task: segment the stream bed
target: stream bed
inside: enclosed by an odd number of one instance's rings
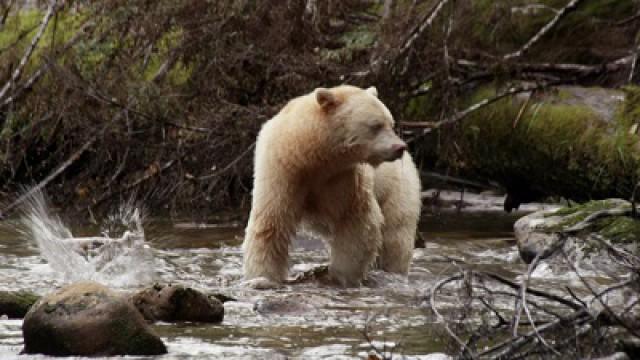
[[[500,212],[466,213],[445,212],[437,215],[424,215],[421,224],[421,232],[427,247],[415,250],[409,279],[379,272],[372,273],[372,285],[350,289],[339,289],[311,283],[292,285],[276,290],[254,290],[241,285],[241,244],[244,225],[242,221],[212,221],[205,223],[178,222],[159,219],[145,220],[146,256],[134,255],[119,264],[120,272],[109,277],[84,276],[96,279],[115,289],[132,290],[158,282],[186,285],[209,293],[221,293],[238,300],[225,302],[225,319],[220,325],[181,323],[177,324],[161,323],[152,326],[167,344],[169,353],[158,358],[165,359],[217,358],[364,358],[374,347],[411,358],[447,351],[448,339],[442,328],[428,310],[424,295],[438,280],[460,270],[458,263],[463,261],[483,270],[489,270],[514,279],[525,267],[518,255],[512,230],[513,223],[521,215],[508,215]],[[35,244],[14,231],[11,223],[0,225],[0,290],[24,290],[46,294],[70,281],[69,276],[48,264]],[[19,356],[22,346],[21,320],[0,319],[0,359],[39,359],[45,356]],[[296,241],[292,258],[293,270],[304,270],[327,261],[326,249],[317,240],[300,237]],[[553,287],[565,280],[548,278],[536,284],[542,288]],[[95,233],[95,228],[73,230],[74,236]],[[82,270],[71,269],[75,277],[83,278]]]

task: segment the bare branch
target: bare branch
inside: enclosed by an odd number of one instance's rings
[[[514,95],[519,93],[528,92],[541,89],[550,86],[549,84],[539,84],[535,85],[526,85],[515,87],[511,87],[493,97],[484,99],[470,106],[466,109],[458,112],[451,117],[438,122],[436,127],[441,127],[461,120],[470,114],[486,106],[494,103],[506,97]]]
[[[464,278],[464,274],[461,273],[456,275],[449,277],[440,281],[432,288],[430,297],[429,298],[430,307],[436,316],[438,320],[443,322],[445,329],[452,338],[460,345],[463,352],[467,354],[472,359],[476,358],[473,353],[467,346],[450,328],[447,321],[441,313],[437,310],[436,301],[436,296],[439,289],[448,283],[454,281],[460,280]]]
[[[521,56],[525,53],[535,44],[547,33],[564,17],[569,13],[576,9],[578,4],[582,0],[570,0],[568,4],[563,8],[557,12],[553,19],[544,26],[531,38],[518,50],[512,53],[504,55],[503,58],[505,60],[510,60]]]
[[[46,59],[46,60],[15,92],[2,101],[0,108],[9,105],[19,98],[26,90],[31,89],[34,84],[49,70],[55,59]],[[86,21],[80,28],[72,38],[68,40],[58,54],[62,54],[72,47],[81,39],[86,35],[88,30],[91,26],[95,25],[93,21]]]
[[[64,162],[44,179],[39,183],[24,194],[0,212],[0,218],[4,218],[11,211],[27,199],[34,193],[44,188],[45,186],[62,173],[71,165],[80,158],[80,157],[97,139],[97,135],[94,135],[81,147],[75,152]]]
[[[12,8],[15,1],[16,0],[10,0],[9,2],[3,10],[2,16],[0,18],[0,30],[3,30],[5,24],[9,14]]]
[[[0,99],[4,98],[7,93],[15,84],[19,79],[26,64],[29,60],[33,52],[40,40],[49,22],[55,13],[57,4],[57,0],[51,0],[47,10],[40,24],[38,31],[33,37],[31,42],[17,67],[9,80],[0,91]]]
[[[448,0],[440,0],[425,16],[418,26],[411,31],[397,53],[396,53],[391,62],[394,67],[398,59],[406,59],[409,52],[414,45],[415,42],[422,37],[424,33],[431,25],[444,6],[450,1]],[[405,65],[402,71],[403,73],[407,71],[408,62],[405,62]]]

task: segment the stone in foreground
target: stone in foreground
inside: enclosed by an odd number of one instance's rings
[[[157,284],[152,287],[143,290],[132,296],[131,301],[148,322],[163,321],[168,322],[185,321],[194,322],[217,323],[222,322],[224,315],[224,307],[221,301],[214,297],[210,297],[196,290],[178,285],[169,285],[165,286]]]
[[[55,293],[45,296],[35,304],[27,314],[23,322],[24,352],[28,354],[38,353],[59,356],[69,356],[74,355],[89,356],[136,355],[153,355],[164,354],[168,351],[160,338],[153,332],[139,312],[124,298],[100,284],[89,282],[82,282],[67,286]]]
[[[6,315],[9,318],[23,318],[29,310],[32,305],[41,297],[30,292],[20,291],[0,291],[0,316]]]

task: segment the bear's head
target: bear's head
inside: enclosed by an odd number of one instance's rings
[[[385,161],[395,161],[402,156],[407,147],[406,143],[400,139],[393,129],[394,125],[394,120],[389,110],[377,97],[377,91],[375,87],[371,87],[365,90],[354,86],[343,85],[331,89],[319,88],[315,90],[315,98],[326,120],[332,125],[332,135],[337,141],[336,145],[341,147],[357,157],[356,161],[369,163],[375,167]]]

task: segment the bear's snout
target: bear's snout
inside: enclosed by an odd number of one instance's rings
[[[391,147],[392,152],[391,150],[392,155],[389,160],[390,161],[394,161],[402,157],[407,148],[407,147],[406,143],[396,143],[398,144],[393,144]]]

